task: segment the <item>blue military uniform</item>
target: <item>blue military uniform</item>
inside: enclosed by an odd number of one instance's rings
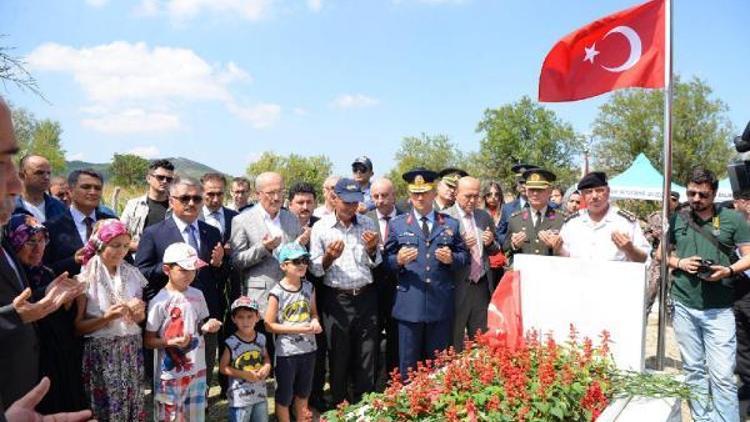
[[[399,351],[399,368],[404,379],[409,367],[415,368],[417,362],[433,358],[435,350],[444,350],[449,346],[451,339],[451,327],[453,316],[456,273],[470,262],[469,254],[459,231],[459,222],[448,215],[433,211],[425,217],[431,218],[432,226],[428,236],[425,236],[419,220],[423,217],[414,210],[396,217],[390,222],[388,240],[384,248],[385,260],[387,267],[397,275],[397,286],[392,315],[398,325]],[[418,251],[416,259],[402,267],[397,263],[397,254],[402,247],[416,247]],[[449,265],[440,262],[435,256],[436,250],[445,246],[449,247],[453,253],[453,262]]]

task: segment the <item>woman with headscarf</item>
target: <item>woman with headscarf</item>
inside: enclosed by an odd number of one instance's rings
[[[144,398],[140,388],[143,378],[143,364],[141,330],[138,324],[145,319],[145,303],[140,299],[146,280],[136,268],[124,261],[128,251],[131,238],[124,224],[115,219],[106,219],[97,222],[92,236],[84,248],[83,267],[77,278],[88,285],[86,294],[78,298],[75,325],[77,333],[84,336],[83,363],[82,375],[85,392],[90,401],[94,417],[101,421],[145,421]]]
[[[81,365],[80,344],[74,333],[74,313],[69,302],[51,314],[35,323],[39,342],[39,367],[40,377],[47,376],[51,382],[50,390],[36,408],[41,414],[75,411],[87,408],[80,378]],[[41,264],[48,238],[47,229],[33,217],[26,214],[15,214],[11,218],[3,230],[3,240],[6,249],[13,252],[21,265],[19,269],[25,272],[34,300],[40,300],[52,286],[55,277],[52,270]]]

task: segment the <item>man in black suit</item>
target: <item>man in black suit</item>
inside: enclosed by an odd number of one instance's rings
[[[381,389],[385,386],[389,373],[398,366],[398,337],[397,328],[391,316],[397,281],[395,274],[391,272],[384,262],[373,269],[373,276],[378,294],[378,331],[381,335],[376,362],[376,388]],[[378,224],[380,240],[379,247],[382,254],[389,230],[389,223],[394,217],[404,212],[396,206],[393,182],[386,178],[381,178],[371,184],[371,195],[376,207],[366,215]]]
[[[198,272],[191,286],[201,290],[208,306],[210,317],[221,320],[221,302],[226,280],[226,274],[223,263],[224,253],[223,239],[219,230],[207,223],[199,220],[200,211],[203,200],[202,188],[198,181],[190,178],[178,178],[170,187],[170,206],[172,210],[172,216],[164,221],[146,228],[141,237],[136,254],[136,265],[148,281],[144,291],[144,300],[150,300],[165,286],[168,280],[162,269],[162,261],[165,249],[173,243],[184,242],[194,247],[202,260],[211,264]],[[212,380],[212,372],[216,359],[218,340],[218,333],[205,334],[206,352],[207,384]]]
[[[80,169],[70,173],[68,180],[71,190],[71,206],[63,213],[45,223],[49,233],[49,242],[46,247],[43,262],[58,275],[66,271],[72,276],[78,274],[81,268],[83,248],[91,235],[95,223],[101,219],[116,218],[116,216],[105,213],[99,207],[102,194],[103,178],[99,173],[92,169]]]

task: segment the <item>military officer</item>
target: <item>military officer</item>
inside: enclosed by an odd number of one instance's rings
[[[438,180],[439,180],[436,185],[436,191],[437,193],[433,205],[433,209],[440,212],[454,205],[456,197],[456,192],[457,184],[459,179],[468,175],[468,173],[461,169],[448,167],[442,170],[437,174]]]
[[[496,232],[496,239],[500,245],[504,245],[506,236],[508,232],[508,225],[511,214],[529,207],[525,189],[525,180],[522,175],[528,170],[538,168],[538,166],[527,164],[516,164],[510,169],[516,176],[515,190],[517,195],[515,199],[509,203],[503,205],[500,220],[497,225]]]
[[[434,358],[434,351],[448,348],[451,338],[451,327],[454,310],[454,291],[457,274],[469,263],[469,255],[460,233],[459,222],[454,218],[433,210],[433,201],[435,197],[434,182],[437,177],[435,172],[422,168],[417,168],[402,175],[407,184],[412,208],[410,212],[394,217],[389,226],[389,233],[385,248],[386,264],[397,276],[397,287],[392,314],[397,324],[399,349],[399,367],[402,378],[406,380],[409,368],[415,368],[418,361]]]
[[[607,181],[606,174],[602,172],[591,172],[580,180],[577,187],[587,205],[586,209],[581,210],[567,217],[560,232],[562,243],[559,254],[563,256],[619,261],[645,262],[649,255],[651,247],[644,235],[636,216],[629,212],[615,208],[609,202],[609,187]]]
[[[556,180],[556,175],[546,169],[536,168],[524,172],[525,187],[527,199],[529,206],[513,213],[509,218],[508,231],[509,235],[505,238],[504,249],[509,257],[516,254],[554,255],[554,251],[561,245],[559,232],[563,223],[563,216],[554,209],[548,206],[549,199],[551,194],[551,182]]]

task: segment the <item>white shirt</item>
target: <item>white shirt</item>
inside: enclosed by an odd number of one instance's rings
[[[176,217],[173,213],[172,217],[175,222],[182,237],[185,243],[190,244],[189,234],[186,229],[189,224]],[[197,220],[190,224],[194,228],[194,232],[198,248],[200,248],[201,244],[199,228]],[[200,253],[199,249],[197,252]]]
[[[376,208],[375,212],[376,212],[377,219],[379,226],[380,236],[380,240],[381,244],[384,243],[387,236],[388,225],[396,215],[396,209],[395,206],[388,216],[391,220],[386,221],[385,216]]]
[[[204,221],[212,226],[217,228],[220,232],[222,236],[224,235],[225,223],[223,208],[219,208],[215,213],[208,209],[208,207],[204,205],[203,210]]]
[[[280,211],[276,213],[275,217],[271,217],[269,213],[261,205],[257,205],[260,206],[263,214],[263,220],[269,233],[271,237],[282,237],[282,239],[284,235],[280,220]]]
[[[427,218],[427,225],[430,232],[432,231],[433,226],[435,218],[435,211],[433,210],[429,213],[430,214],[423,216]],[[413,213],[417,223],[421,230],[422,224],[422,220],[423,215],[419,213],[416,209],[413,209]]]
[[[313,212],[312,215],[321,219],[326,216],[335,214],[333,213],[335,212],[331,209],[327,208],[325,204],[316,208]]]
[[[72,204],[69,208],[79,235],[84,245],[87,243],[88,239],[86,235],[87,233],[87,226],[84,222],[84,220],[87,216],[80,211]],[[88,215],[92,221],[92,234],[93,232],[93,224],[97,222],[95,210]]]
[[[124,301],[119,303],[123,303],[133,298],[141,298],[143,286],[146,281],[144,278],[131,277],[127,282],[122,279],[121,265],[118,267],[114,276],[110,275],[108,271],[101,271],[100,275],[105,279],[101,280],[89,280],[86,294],[87,298],[86,308],[85,312],[88,317],[97,318],[104,316],[104,310],[113,305],[110,301],[106,289],[102,284],[107,282],[113,292],[123,292],[123,297],[116,299]],[[138,324],[133,322],[128,321],[124,318],[118,318],[101,328],[91,333],[85,335],[86,337],[105,338],[109,338],[141,334],[141,330]]]
[[[46,219],[45,201],[43,200],[38,204],[34,204],[24,199],[22,199],[23,204],[25,209],[31,213],[40,223],[45,223]]]
[[[616,261],[629,261],[627,255],[615,245],[611,236],[614,231],[618,231],[630,237],[634,246],[649,255],[651,247],[643,234],[638,221],[632,221],[618,213],[618,209],[610,205],[606,215],[598,222],[594,222],[589,215],[587,210],[579,210],[578,216],[568,219],[564,224],[560,232],[563,242],[562,251],[564,255],[576,258],[583,258]]]

